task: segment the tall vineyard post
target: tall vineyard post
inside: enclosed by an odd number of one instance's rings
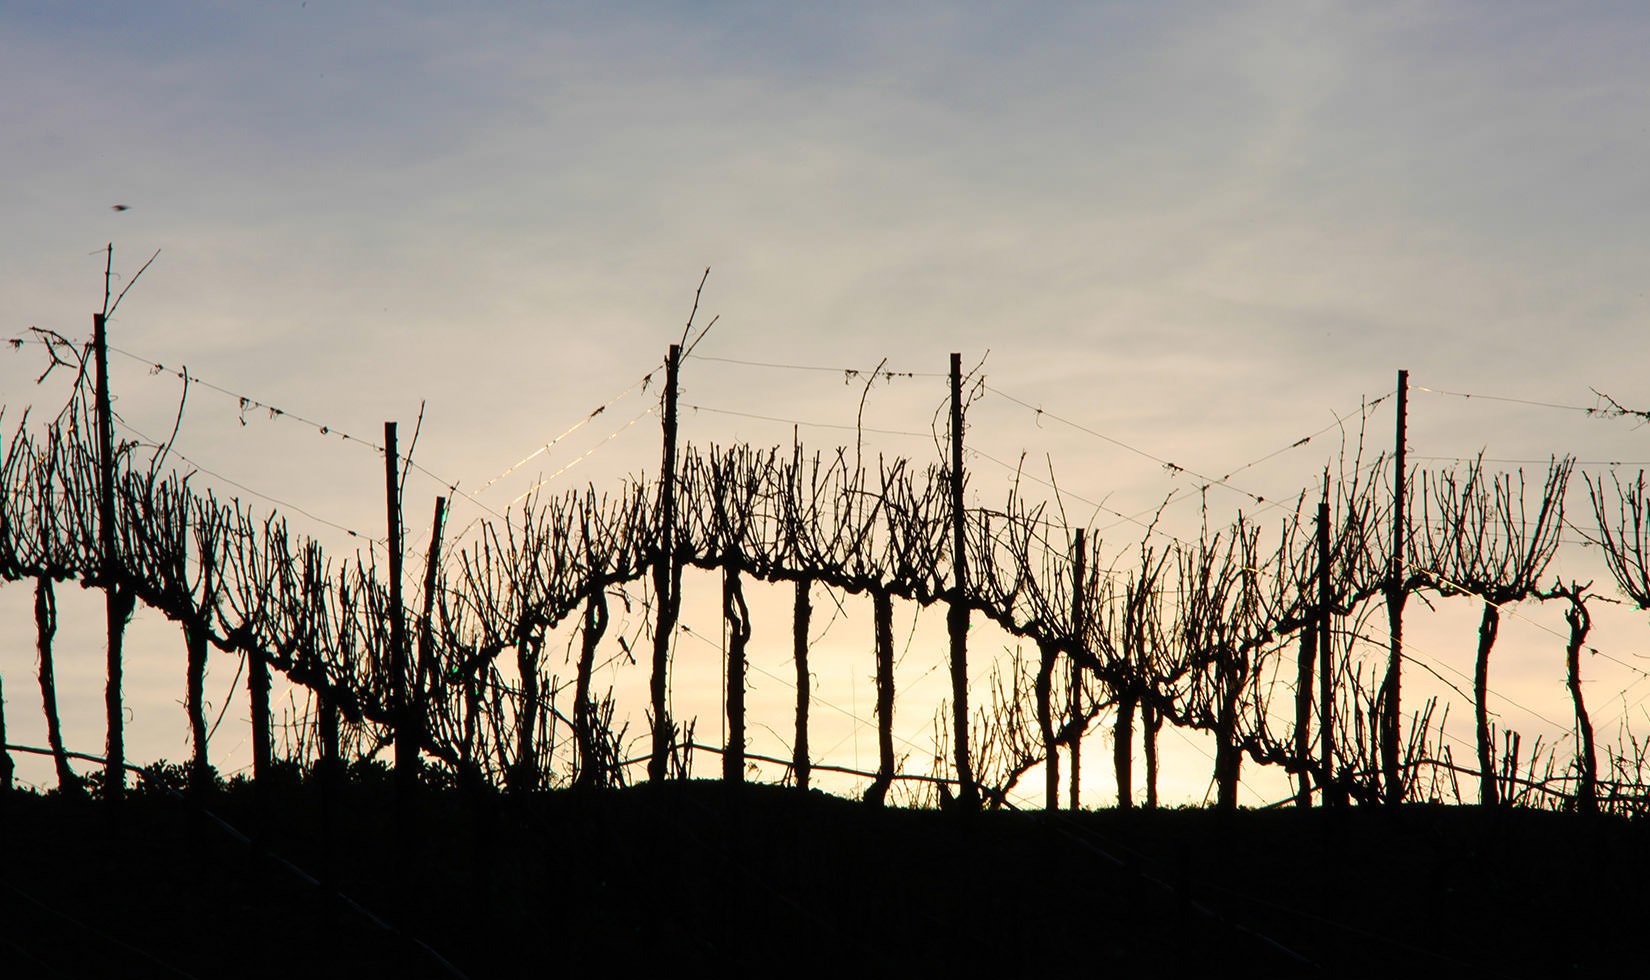
[[[1326,473],[1323,499],[1318,505],[1316,533],[1317,562],[1316,569],[1317,599],[1312,622],[1306,627],[1318,631],[1319,679],[1319,726],[1320,754],[1318,780],[1321,804],[1326,807],[1338,805],[1343,801],[1335,779],[1335,661],[1332,628],[1332,604],[1329,485]]]
[[[428,701],[437,671],[434,615],[441,565],[442,540],[448,501],[445,496],[437,496],[435,500],[430,542],[427,554],[419,621],[418,655],[412,693],[412,706],[407,720],[416,728],[413,734],[415,757],[428,735]]]
[[[948,611],[952,692],[954,765],[959,786],[959,804],[966,810],[977,809],[980,804],[979,792],[974,780],[970,762],[968,738],[968,721],[967,635],[969,623],[966,564],[966,535],[963,490],[963,422],[961,356],[958,351],[950,354],[951,420],[951,466],[949,476],[953,538],[954,596]]]
[[[402,584],[404,559],[399,478],[400,464],[397,442],[397,422],[385,421],[384,429],[389,610],[389,710],[394,722],[394,780],[396,791],[396,823],[402,846],[411,840],[412,798],[417,786],[417,748],[413,741],[413,727],[409,722],[411,703],[407,689],[407,636]]]
[[[1312,777],[1310,731],[1313,691],[1313,676],[1318,653],[1317,608],[1313,603],[1300,634],[1296,692],[1295,735],[1295,760],[1298,767],[1296,801],[1300,808],[1310,808],[1312,799]],[[1317,516],[1317,538],[1320,542],[1327,528],[1326,506],[1320,503]],[[1316,583],[1316,574],[1299,585],[1301,595],[1305,597]],[[1316,552],[1317,565],[1323,564],[1321,545]],[[1324,657],[1326,673],[1328,659]]]
[[[1385,596],[1389,623],[1390,649],[1386,675],[1381,687],[1381,712],[1379,720],[1380,757],[1384,798],[1389,805],[1401,804],[1404,795],[1403,778],[1400,774],[1401,681],[1403,653],[1403,611],[1408,592],[1406,558],[1407,539],[1406,466],[1408,371],[1401,369],[1398,373],[1393,482],[1393,513],[1392,542]]]
[[[1075,812],[1081,808],[1080,782],[1082,737],[1084,733],[1081,729],[1083,714],[1083,676],[1081,663],[1074,656],[1071,660],[1071,715],[1069,808]],[[1074,531],[1074,584],[1071,613],[1073,634],[1080,648],[1087,648],[1087,634],[1084,599],[1087,586],[1085,566],[1086,557],[1085,534],[1083,527]]]
[[[658,782],[665,778],[674,736],[674,724],[668,713],[669,650],[675,628],[677,599],[673,587],[675,575],[675,499],[678,383],[681,346],[673,343],[669,349],[666,364],[666,382],[664,394],[663,445],[660,480],[658,536],[653,574],[656,605],[650,683],[652,740],[648,772],[650,781]]]
[[[107,727],[103,789],[109,802],[118,804],[123,797],[126,777],[122,701],[124,627],[134,605],[128,590],[122,587],[116,546],[113,425],[108,373],[106,314],[98,313],[93,316],[93,350],[95,362],[95,408],[98,433],[98,513],[100,573],[105,596],[107,637],[105,706]]]

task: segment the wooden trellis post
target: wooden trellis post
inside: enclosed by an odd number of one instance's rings
[[[101,313],[93,315],[93,342],[95,366],[95,409],[98,434],[98,515],[100,571],[105,598],[107,631],[105,708],[107,729],[104,774],[104,791],[108,800],[117,804],[123,797],[125,784],[125,766],[122,692],[124,627],[136,601],[120,581],[120,566],[116,550],[114,486],[114,448],[107,360],[106,317]]]
[[[1317,526],[1317,582],[1318,594],[1314,627],[1319,632],[1318,647],[1321,664],[1319,672],[1320,759],[1319,768],[1319,784],[1323,806],[1338,805],[1342,799],[1335,777],[1335,700],[1334,677],[1335,663],[1331,629],[1332,605],[1330,529],[1330,506],[1328,500],[1328,483],[1326,475],[1324,500],[1319,504]]]
[[[417,766],[417,754],[426,734],[428,717],[427,696],[431,681],[437,669],[435,662],[436,641],[433,621],[441,562],[442,540],[448,500],[445,496],[436,496],[430,542],[426,562],[419,627],[418,656],[412,692],[409,719],[414,727],[413,738],[414,765]]]
[[[1081,666],[1075,657],[1071,660],[1071,705],[1072,723],[1069,807],[1073,812],[1080,809],[1080,783],[1082,732],[1079,727],[1082,715],[1083,676]],[[1074,584],[1072,600],[1072,629],[1081,646],[1087,643],[1084,600],[1086,584],[1086,550],[1084,529],[1079,528],[1075,531],[1074,548]]]
[[[267,787],[273,752],[271,733],[270,689],[271,679],[268,664],[261,650],[252,647],[245,651],[248,668],[247,687],[251,714],[254,786],[261,792]]]
[[[416,788],[417,748],[410,718],[407,684],[408,666],[407,634],[403,590],[404,545],[399,480],[400,462],[397,444],[397,422],[385,421],[384,426],[384,444],[386,492],[390,646],[389,655],[389,707],[394,726],[394,766],[398,816],[404,822],[409,798]]]
[[[966,525],[963,503],[963,420],[960,352],[950,354],[951,414],[951,451],[950,490],[953,530],[954,593],[948,612],[950,648],[950,669],[952,685],[954,765],[959,786],[959,802],[964,809],[976,809],[980,801],[970,762],[968,727],[967,633],[969,625],[966,564]]]
[[[658,781],[665,779],[675,728],[668,712],[668,676],[670,643],[675,629],[678,597],[674,594],[676,445],[677,441],[677,393],[681,345],[673,343],[668,351],[664,403],[659,536],[654,572],[655,594],[657,605],[650,683],[652,722],[652,750],[648,766],[649,780]]]
[[[1401,748],[1401,696],[1403,609],[1407,595],[1405,556],[1407,522],[1405,489],[1408,371],[1399,370],[1397,387],[1392,545],[1386,587],[1386,602],[1389,622],[1390,652],[1386,675],[1381,689],[1380,742],[1380,758],[1385,802],[1394,806],[1402,801],[1404,787],[1399,772]]]

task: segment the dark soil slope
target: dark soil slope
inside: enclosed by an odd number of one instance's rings
[[[454,792],[430,790],[400,847],[387,783],[355,781],[332,804],[333,847],[323,847],[323,814],[312,784],[267,792],[262,806],[244,785],[191,802],[156,792],[130,798],[117,818],[96,802],[12,794],[0,807],[0,977],[150,977],[449,976],[439,958],[467,977],[550,976],[627,967],[670,970],[715,963],[737,974],[850,970],[867,975],[997,970],[1019,977],[1075,968],[1087,975],[1147,969],[1172,975],[1332,975],[1579,976],[1642,963],[1650,827],[1553,813],[1424,807],[1336,812],[1105,811],[1070,815],[873,811],[840,799],[773,788],[696,783],[466,805]],[[304,879],[293,865],[329,880],[349,901]],[[257,839],[250,844],[225,831],[207,811]]]

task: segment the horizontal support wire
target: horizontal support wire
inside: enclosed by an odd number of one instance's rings
[[[318,523],[343,532],[349,536],[366,542],[371,547],[382,548],[387,546],[387,536],[376,538],[342,524],[320,516],[305,508],[279,497],[259,490],[224,475],[199,463],[175,448],[167,447],[167,455],[176,456],[194,469],[267,502],[302,515]],[[116,424],[142,439],[145,444],[159,448],[163,445],[123,420],[116,418]]]
[[[909,437],[929,438],[930,433],[902,430],[895,430],[840,424],[813,422],[791,418],[757,414],[684,403],[679,408],[700,412],[772,422],[811,428],[851,431]]]
[[[750,367],[798,371],[840,374],[848,381],[860,380],[871,374],[870,369],[758,361],[699,354],[690,354],[691,359]],[[902,371],[883,368],[875,370],[875,378],[885,380],[892,380],[902,378],[949,378],[949,372],[930,372]]]
[[[1456,391],[1419,385],[1412,382],[1409,387],[1413,391],[1419,391],[1470,400],[1492,401],[1568,411],[1580,412],[1587,415],[1603,415],[1608,411],[1598,404],[1592,407],[1513,397]]]

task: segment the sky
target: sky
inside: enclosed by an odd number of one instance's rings
[[[1161,465],[1220,476],[1348,417],[1393,388],[1401,367],[1418,387],[1589,408],[1596,390],[1650,405],[1642,364],[1650,350],[1650,14],[1638,3],[758,4],[0,4],[0,334],[35,325],[81,337],[101,302],[104,245],[113,243],[117,290],[159,250],[111,324],[117,409],[134,439],[170,428],[178,380],[154,363],[327,426],[329,436],[196,384],[177,443],[200,485],[268,505],[350,554],[360,539],[382,534],[382,461],[335,433],[381,442],[383,420],[399,420],[404,446],[423,406],[417,476],[407,486],[414,547],[434,495],[454,482],[498,512],[533,484],[608,487],[658,465],[657,386],[635,387],[679,336],[706,268],[699,322],[716,324],[683,370],[683,440],[761,446],[791,442],[794,422],[866,426],[865,452],[937,459],[930,433],[948,353],[981,367],[990,389],[969,409],[970,502],[999,505],[1020,458],[1044,479],[1052,468],[1073,521],[1096,527],[1122,553],[1138,541],[1136,516],[1194,479]],[[1650,434],[1570,410],[1415,391],[1409,451],[1417,456],[1650,461]],[[170,627],[139,612],[130,691],[136,753],[182,758],[181,648]],[[34,726],[27,588],[0,587],[0,670],[14,732]],[[1338,430],[1242,471],[1230,484],[1272,502],[1308,487],[1337,448]],[[102,746],[95,608],[74,616],[83,634],[59,655],[80,686],[69,716],[83,746]],[[1563,696],[1545,629],[1506,630],[1506,682],[1524,701]],[[831,702],[867,719],[870,627],[849,603]],[[55,410],[60,392],[34,384],[39,352],[0,353],[6,412]],[[1426,642],[1467,665],[1475,612],[1444,611]],[[1645,649],[1642,616],[1603,612],[1594,640]],[[1178,771],[1175,794],[1197,802],[1208,782],[1195,754]],[[810,446],[853,445],[854,433],[815,425],[795,429]],[[551,451],[488,483],[599,406],[608,407]],[[871,386],[841,370],[886,366],[919,375]],[[840,752],[875,758],[873,729],[850,726]],[[1372,448],[1391,443],[1390,400],[1368,416]],[[246,764],[244,736],[222,743],[226,769]],[[914,707],[900,725],[924,740],[928,710]],[[1210,490],[1219,516],[1253,498]],[[465,498],[454,504],[457,528],[486,512]],[[1171,518],[1182,534],[1197,518],[1195,502]],[[1584,548],[1562,567],[1595,576]]]

